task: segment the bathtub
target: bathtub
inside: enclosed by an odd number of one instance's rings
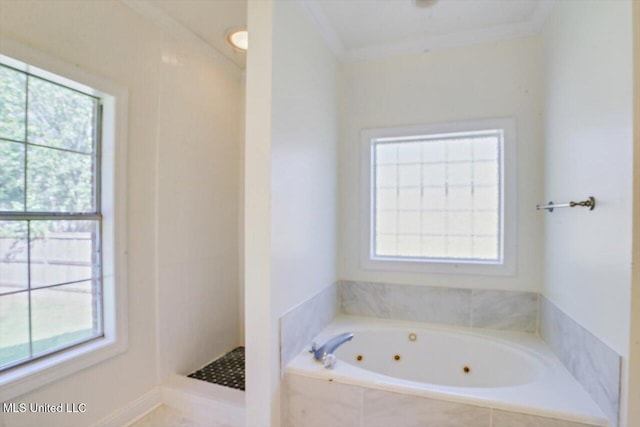
[[[453,402],[488,409],[489,425],[508,425],[514,421],[501,424],[490,421],[499,417],[491,411],[509,411],[499,413],[520,414],[549,418],[591,426],[610,426],[605,416],[540,338],[532,334],[447,327],[392,320],[339,316],[315,338],[315,342],[321,344],[339,333],[354,332],[353,340],[344,344],[335,353],[338,361],[333,369],[325,369],[307,350],[295,357],[286,370],[289,381],[296,376],[352,386],[359,390],[389,391],[391,397],[401,394],[446,402]],[[295,404],[296,394],[304,393],[313,387],[306,385],[292,392]],[[312,400],[330,399],[330,396],[316,396]],[[403,424],[388,418],[386,424]],[[372,424],[361,419],[351,423]],[[299,420],[288,425],[305,425]],[[322,416],[322,411],[314,417]]]

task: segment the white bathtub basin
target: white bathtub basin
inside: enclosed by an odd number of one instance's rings
[[[527,352],[501,341],[463,332],[426,329],[385,328],[387,329],[358,329],[352,341],[339,348],[335,353],[338,359],[367,370],[400,379],[445,386],[466,387],[504,387],[520,385],[533,381],[544,368],[542,361]]]
[[[326,369],[306,351],[297,356],[286,369],[290,373],[365,387],[470,404],[480,406],[602,426],[609,425],[605,416],[540,338],[532,334],[483,330],[472,330],[392,320],[340,316],[316,337],[316,343],[321,344],[339,333],[354,331],[354,339],[346,343],[335,352],[338,361],[334,369]]]

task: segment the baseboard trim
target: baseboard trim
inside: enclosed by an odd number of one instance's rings
[[[91,426],[93,427],[117,427],[128,426],[155,409],[162,404],[160,387],[154,387],[153,389],[121,408],[96,423]]]

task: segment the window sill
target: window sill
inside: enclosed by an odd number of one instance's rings
[[[124,339],[118,340],[114,338],[101,338],[26,364],[17,367],[0,374],[0,401],[6,401],[27,393],[58,380],[69,376],[89,367],[113,357],[126,351],[128,345]]]
[[[361,259],[361,268],[368,270],[420,273],[449,274],[474,275],[499,276],[513,276],[516,272],[515,263],[511,262],[500,263],[479,261],[473,262],[436,261],[416,259],[398,258],[393,259],[385,258],[367,258]]]

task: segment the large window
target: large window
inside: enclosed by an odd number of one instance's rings
[[[510,202],[505,190],[507,140],[513,137],[509,121],[488,122],[373,130],[363,132],[364,159],[366,171],[366,193],[367,218],[365,266],[415,269],[416,265],[428,272],[437,266],[441,269],[462,272],[466,266],[472,266],[469,272],[481,272],[483,267],[504,268],[507,239],[506,214],[505,204]]]
[[[4,38],[0,54],[0,385],[4,399],[10,399],[123,352],[127,346],[126,309],[126,151],[127,89],[70,65]]]
[[[100,155],[100,100],[94,96],[4,65],[0,66],[0,371],[102,335],[102,301],[100,263],[100,231],[101,227],[99,163]]]

